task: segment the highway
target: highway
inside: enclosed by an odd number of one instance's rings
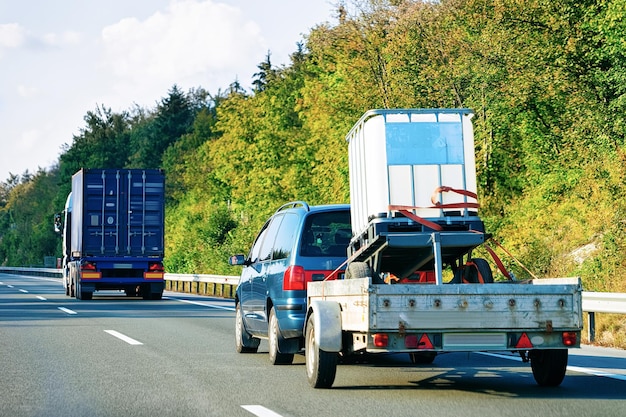
[[[362,358],[360,363],[340,363],[333,389],[313,390],[307,383],[303,356],[297,355],[293,365],[272,367],[268,362],[267,344],[263,341],[258,354],[236,354],[234,347],[234,303],[230,300],[166,292],[162,301],[146,301],[116,292],[96,293],[90,302],[67,298],[58,279],[0,274],[0,416],[178,416],[341,417],[420,416],[525,416],[621,416],[626,415],[626,351],[585,346],[571,351],[567,376],[559,388],[543,388],[536,385],[529,366],[506,352],[495,354],[450,353],[438,356],[432,365],[412,366],[406,354]]]

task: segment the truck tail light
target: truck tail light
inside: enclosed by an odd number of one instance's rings
[[[144,274],[144,278],[147,279],[163,279],[164,277],[164,268],[161,262],[152,262],[148,264],[148,269]]]
[[[576,346],[577,344],[577,333],[575,332],[563,332],[562,335],[562,340],[564,345],[567,346]]]
[[[81,279],[99,279],[103,276],[101,272],[97,271],[96,264],[92,262],[83,262],[80,266],[80,273]]]

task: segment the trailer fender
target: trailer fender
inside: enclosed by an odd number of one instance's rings
[[[321,350],[328,352],[340,352],[342,348],[342,334],[341,311],[340,305],[335,302],[329,301],[313,300],[310,305],[308,315],[313,317],[313,323],[316,335],[315,340]]]

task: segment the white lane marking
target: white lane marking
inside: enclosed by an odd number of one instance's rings
[[[571,366],[567,365],[567,370],[575,372],[583,373],[591,375],[605,377],[619,380],[626,381],[626,375],[610,373],[596,369],[576,366]],[[521,358],[517,356],[511,356],[505,355],[486,352],[475,352],[487,356],[489,356],[521,362]]]
[[[122,340],[131,345],[142,345],[144,344],[140,342],[125,335],[114,330],[103,330],[107,333],[113,336]]]
[[[281,415],[260,405],[242,405],[241,407],[251,413],[259,417],[282,417]]]
[[[78,313],[74,311],[66,308],[64,307],[58,307],[58,309],[68,314],[73,315],[77,314]]]
[[[14,286],[9,284],[9,285],[6,286],[9,288],[14,288]]]
[[[40,299],[39,300],[45,301],[48,300],[44,297],[40,296],[36,296],[36,298]]]
[[[170,299],[185,303],[207,307],[226,310],[229,311],[235,311],[235,307],[228,307],[211,304],[208,302],[202,302],[189,300],[174,298],[176,297],[164,297],[162,298],[169,299]]]
[[[23,289],[19,289],[20,292],[24,293],[28,293],[29,291]]]

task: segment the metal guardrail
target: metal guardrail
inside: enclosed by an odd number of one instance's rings
[[[165,273],[166,289],[171,291],[215,295],[227,298],[233,298],[234,290],[238,284],[239,276],[228,276],[201,274],[181,274]],[[603,313],[626,314],[626,293],[592,292],[582,291],[582,310],[588,313],[589,324],[588,329],[588,336],[590,342],[595,340],[595,313]],[[29,275],[54,277],[61,278],[61,270],[49,268],[0,267],[0,272],[9,273],[21,273]]]
[[[603,313],[626,314],[626,294],[622,293],[596,292],[587,292],[583,291],[582,296],[582,310],[588,314],[588,338],[591,342],[595,340],[595,313]]]
[[[165,273],[166,289],[170,291],[192,293],[206,295],[213,295],[226,298],[233,298],[235,289],[239,281],[239,276],[227,276],[203,274],[179,274]],[[61,278],[62,274],[61,269],[51,268],[4,267],[0,267],[0,272],[12,274],[18,273],[26,275],[51,277],[56,278]]]

